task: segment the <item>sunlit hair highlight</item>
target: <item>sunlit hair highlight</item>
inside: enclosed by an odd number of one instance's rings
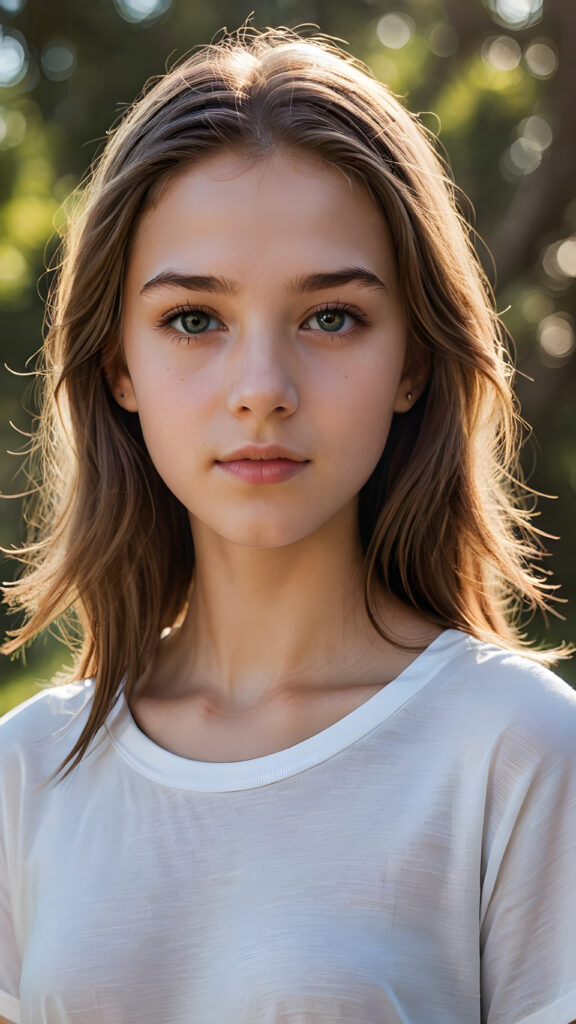
[[[402,638],[390,636],[377,614],[377,594],[383,586],[437,623],[551,663],[563,653],[529,650],[518,626],[520,609],[550,609],[551,588],[538,564],[542,549],[517,480],[520,421],[513,398],[504,332],[457,206],[450,178],[421,126],[367,67],[321,33],[242,27],[192,54],[148,87],[111,134],[86,183],[82,208],[68,228],[48,311],[43,367],[44,397],[36,450],[41,480],[31,521],[31,542],[17,554],[26,565],[24,576],[6,588],[7,600],[28,612],[26,622],[2,648],[10,654],[56,620],[79,622],[81,638],[73,678],[96,676],[95,694],[86,727],[60,769],[78,764],[124,688],[127,698],[153,657],[162,630],[174,626],[185,611],[194,573],[194,550],[187,512],[159,477],[146,450],[137,415],[122,410],[110,392],[105,371],[119,355],[124,282],[131,241],[143,212],[156,202],[166,181],[209,155],[232,148],[260,160],[281,146],[322,159],[367,189],[388,220],[395,248],[411,345],[431,362],[428,386],[409,413],[394,416],[390,437],[379,464],[359,496],[359,529],[365,555],[367,611],[379,634],[402,645]]]

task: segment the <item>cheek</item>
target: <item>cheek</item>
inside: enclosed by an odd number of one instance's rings
[[[156,376],[152,374],[143,378],[136,373],[131,377],[138,406],[138,414],[145,443],[151,458],[161,476],[175,463],[186,442],[186,438],[194,434],[194,412],[197,407],[189,395],[185,395],[183,383],[169,371],[159,366]]]
[[[372,474],[380,459],[386,444],[394,411],[396,388],[380,381],[373,373],[369,378],[354,381],[354,387],[339,389],[339,393],[323,403],[323,422],[316,421],[319,437],[324,438],[327,460],[323,462],[331,481],[349,495],[357,494]]]
[[[379,458],[387,439],[393,415],[401,374],[401,369],[388,363],[384,368],[373,362],[367,367],[365,372],[346,379],[338,397],[332,404],[334,420],[344,427],[350,449],[364,451],[367,459]]]
[[[192,374],[183,353],[172,354],[169,348],[162,352],[146,350],[131,361],[127,352],[127,362],[142,425],[148,424],[161,430],[163,423],[185,422],[200,406],[208,391],[201,372]]]
[[[368,396],[354,419],[350,436],[350,444],[354,473],[359,476],[362,484],[370,476],[380,459],[388,438],[393,414],[391,403],[382,402],[380,393],[374,402],[370,402]]]

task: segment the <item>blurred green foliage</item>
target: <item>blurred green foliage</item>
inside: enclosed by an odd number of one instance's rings
[[[41,344],[45,271],[70,207],[70,199],[109,128],[149,76],[161,74],[169,62],[214,37],[222,27],[236,28],[252,13],[252,25],[317,26],[370,66],[437,135],[452,164],[456,181],[472,201],[481,257],[495,286],[498,308],[514,338],[518,393],[525,418],[534,427],[534,439],[525,449],[525,470],[534,488],[558,499],[540,501],[541,529],[561,539],[548,542],[553,553],[546,564],[562,587],[566,620],[535,621],[528,626],[532,637],[551,642],[576,638],[576,538],[572,519],[576,486],[576,361],[574,332],[576,259],[576,121],[572,115],[576,88],[576,4],[555,0],[263,0],[243,9],[235,0],[216,0],[209,5],[186,0],[96,0],[87,6],[74,0],[0,0],[0,307],[2,314],[1,359],[0,378],[0,492],[9,494],[27,489],[26,477],[17,473],[23,458],[5,453],[23,450],[34,411],[33,395],[25,393],[31,358]],[[66,661],[66,651],[45,637],[27,651],[28,668],[0,659],[2,710],[31,693]],[[0,502],[1,544],[7,547],[22,540],[22,503],[18,500]],[[575,662],[561,664],[560,674],[576,683]],[[6,560],[1,578],[10,579],[17,569]],[[0,612],[0,630],[3,636],[11,623]]]

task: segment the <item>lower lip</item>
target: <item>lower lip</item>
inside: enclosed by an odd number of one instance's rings
[[[297,462],[286,459],[272,459],[270,460],[242,460],[217,463],[221,468],[247,482],[255,484],[269,484],[282,482],[300,473],[308,463],[304,462]]]

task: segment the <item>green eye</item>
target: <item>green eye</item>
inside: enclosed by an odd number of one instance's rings
[[[341,311],[335,310],[326,310],[316,314],[315,315],[319,323],[330,332],[334,332],[342,328],[344,320],[347,314]]]
[[[345,306],[335,305],[328,307],[324,307],[316,311],[313,315],[309,317],[307,322],[310,323],[315,320],[317,324],[316,328],[312,323],[312,329],[318,330],[322,333],[331,334],[343,334],[348,333],[359,325],[367,322],[365,316]]]
[[[188,312],[184,314],[179,314],[170,321],[170,326],[174,326],[176,330],[180,330],[184,333],[191,334],[203,333],[207,328],[210,320],[215,319],[209,313],[198,310],[199,311]]]

